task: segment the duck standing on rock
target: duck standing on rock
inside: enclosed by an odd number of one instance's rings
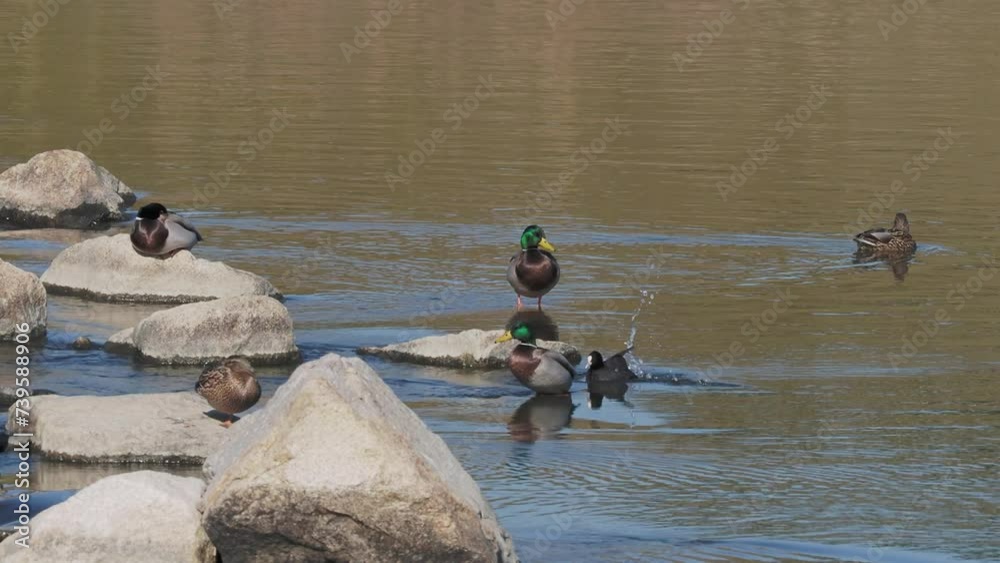
[[[233,356],[205,367],[195,387],[196,392],[207,400],[212,408],[229,416],[221,425],[229,428],[235,420],[233,415],[251,408],[259,401],[261,394],[261,387],[255,375],[254,369],[246,358],[241,356]]]
[[[169,212],[161,203],[151,203],[140,208],[135,221],[130,238],[134,250],[143,256],[158,257],[169,257],[181,250],[189,250],[203,239],[197,229],[180,216]]]
[[[552,253],[556,248],[547,240],[543,229],[537,225],[530,225],[523,231],[520,241],[521,251],[510,259],[506,278],[517,294],[517,310],[522,308],[522,296],[538,299],[538,309],[541,309],[542,297],[554,288],[559,281],[560,273],[558,262]]]
[[[904,213],[897,213],[891,229],[880,228],[867,230],[855,236],[854,240],[858,246],[857,254],[865,256],[876,257],[898,257],[914,253],[916,249],[916,244],[910,233],[909,221]]]
[[[550,395],[559,395],[568,393],[576,373],[574,368],[562,354],[538,347],[529,325],[520,322],[511,330],[506,332],[495,341],[499,343],[515,339],[521,342],[513,350],[508,359],[508,366],[515,377],[525,386],[539,394]]]

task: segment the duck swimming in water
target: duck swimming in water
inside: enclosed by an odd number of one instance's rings
[[[151,203],[142,207],[138,213],[130,237],[133,248],[136,252],[144,256],[157,257],[169,257],[181,250],[189,250],[203,239],[197,229],[180,216],[169,212],[161,203]]]
[[[495,341],[499,343],[515,339],[520,341],[508,357],[508,364],[513,374],[522,384],[539,394],[556,395],[568,393],[576,373],[574,368],[562,354],[538,347],[530,327],[524,323],[520,323]]]
[[[855,236],[854,240],[858,246],[858,255],[884,257],[905,255],[914,253],[916,249],[916,244],[910,233],[909,221],[904,213],[897,213],[891,229],[880,228],[867,230]]]
[[[195,387],[196,392],[207,400],[212,408],[229,416],[221,425],[228,427],[234,422],[234,414],[250,409],[259,401],[261,394],[261,387],[255,375],[253,368],[247,359],[241,356],[233,356],[207,366],[202,373]]]
[[[542,297],[554,288],[559,281],[560,271],[558,263],[553,254],[555,247],[547,240],[543,229],[537,225],[529,225],[523,232],[520,239],[521,251],[510,259],[506,278],[517,294],[517,310],[522,308],[522,297],[537,298],[540,310]]]

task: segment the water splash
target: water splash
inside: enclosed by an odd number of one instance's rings
[[[644,308],[653,302],[656,294],[648,290],[642,289],[639,303],[631,318],[629,336],[625,344],[626,348],[631,348],[635,346],[638,330],[638,319]],[[644,379],[648,378],[648,372],[644,369],[643,362],[634,354],[628,354],[627,359],[630,367],[639,377]]]

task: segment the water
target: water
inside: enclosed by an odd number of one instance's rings
[[[892,3],[854,0],[797,5],[763,0],[657,4],[584,2],[553,28],[545,16],[559,5],[408,2],[376,39],[346,60],[342,48],[382,4],[241,3],[221,19],[210,2],[70,2],[25,44],[0,46],[0,165],[14,164],[48,148],[79,147],[142,194],[185,213],[207,237],[197,254],[264,275],[286,294],[306,359],[443,331],[504,326],[515,300],[502,273],[526,222],[538,221],[557,247],[564,278],[544,301],[564,340],[609,353],[635,343],[636,357],[652,378],[594,410],[579,384],[570,404],[533,402],[506,372],[467,373],[373,362],[395,391],[443,438],[482,487],[527,561],[786,560],[932,561],[1000,559],[996,495],[1000,410],[994,389],[999,277],[978,278],[982,260],[995,254],[1000,135],[995,9],[988,2],[926,3],[885,37],[878,21],[891,21]],[[35,384],[64,393],[106,394],[191,389],[197,370],[139,366],[99,351],[73,352],[66,347],[80,333],[99,341],[157,309],[52,298],[49,337],[35,363]],[[908,212],[920,250],[902,280],[886,264],[853,264],[850,234],[874,225],[858,224],[859,209],[871,209],[884,226],[896,210]],[[23,236],[0,233],[0,257],[39,274],[63,247],[88,234],[46,231]],[[37,486],[53,491],[77,489],[103,473],[39,465],[61,477]],[[439,128],[433,151],[402,183],[385,177]],[[698,54],[687,42],[725,9],[733,11],[717,37]],[[0,6],[3,37],[38,9],[28,2]],[[263,369],[265,395],[272,393],[290,370]],[[606,144],[591,162],[578,149]],[[471,98],[464,118],[452,106]]]

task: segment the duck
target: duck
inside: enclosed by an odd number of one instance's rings
[[[605,359],[599,351],[592,351],[587,358],[587,365],[586,380],[588,384],[606,382],[620,382],[638,379],[637,375],[631,370],[624,355],[632,351],[632,346]]]
[[[916,251],[917,246],[910,233],[910,228],[907,216],[903,213],[896,213],[892,229],[879,228],[867,230],[855,236],[854,240],[858,246],[858,254],[869,256],[897,256],[911,254]]]
[[[494,342],[500,343],[516,339],[520,342],[512,351],[508,359],[508,366],[519,382],[536,393],[544,395],[560,395],[568,393],[576,374],[575,369],[562,354],[539,347],[529,325],[520,322],[513,329],[506,332]]]
[[[212,363],[205,367],[195,387],[196,392],[207,400],[211,408],[228,415],[222,426],[229,428],[235,421],[234,414],[250,409],[260,400],[261,388],[252,366],[244,356],[231,356],[219,362]]]
[[[151,203],[140,208],[133,226],[130,238],[134,250],[142,256],[167,258],[182,250],[189,250],[203,239],[199,231],[182,217],[169,212],[166,207],[159,203]]]
[[[510,259],[507,271],[507,279],[517,295],[517,311],[523,307],[522,297],[537,298],[537,306],[541,311],[543,297],[557,285],[560,277],[560,269],[554,254],[555,248],[547,239],[544,231],[539,225],[530,225],[523,230],[520,241],[521,250]]]

